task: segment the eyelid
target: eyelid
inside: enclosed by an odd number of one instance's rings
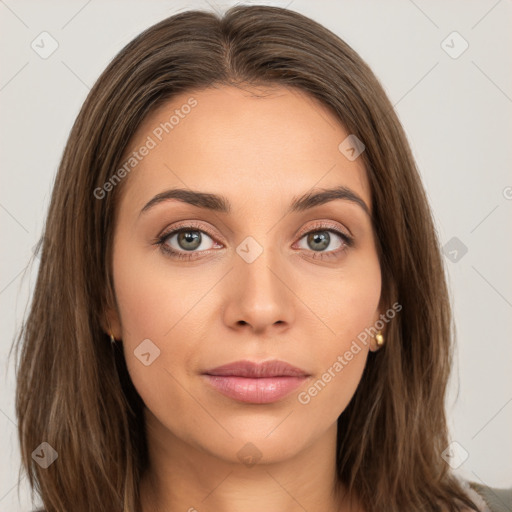
[[[214,234],[209,228],[204,225],[193,220],[188,221],[182,221],[175,225],[166,228],[158,235],[157,240],[168,236],[175,233],[181,229],[193,228],[200,231],[204,232],[213,239],[214,238],[218,238],[217,234]]]
[[[343,227],[338,223],[332,221],[324,220],[315,220],[313,226],[310,225],[301,229],[295,236],[300,238],[304,235],[317,230],[327,230],[331,228],[336,231],[340,232],[348,238],[352,240],[353,236],[348,228]]]
[[[353,238],[353,236],[347,228],[341,227],[339,223],[326,220],[315,220],[313,226],[309,225],[302,228],[296,233],[295,237],[300,238],[306,234],[316,230],[327,229],[331,228],[342,233],[349,238]],[[170,235],[181,229],[193,228],[204,232],[212,238],[218,238],[217,234],[214,234],[209,228],[194,220],[187,221],[182,221],[165,229],[158,235],[157,240]]]

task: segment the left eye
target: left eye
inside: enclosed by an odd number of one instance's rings
[[[333,252],[339,249],[348,244],[348,237],[341,233],[334,230],[324,230],[320,231],[312,231],[302,236],[300,240],[306,239],[306,243],[307,243],[309,247],[299,247],[301,248],[310,249],[316,252]],[[338,237],[341,241],[338,246],[333,248],[329,251],[324,250],[329,246],[332,240],[331,233]]]

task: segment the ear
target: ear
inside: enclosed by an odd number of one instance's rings
[[[122,333],[121,324],[117,310],[118,309],[112,308],[108,308],[105,312],[101,324],[102,328],[107,335],[111,334],[116,340],[120,340],[122,337]]]
[[[386,322],[382,322],[381,311],[383,309],[379,307],[373,319],[372,327],[378,328],[375,326]],[[377,341],[375,337],[376,336],[373,336],[370,341],[370,345],[369,349],[370,351],[375,352],[381,349],[383,347],[377,345]],[[384,326],[385,327],[380,330],[385,342],[386,336],[386,327]]]
[[[106,294],[106,301],[107,303],[104,310],[101,321],[101,326],[104,332],[108,335],[112,334],[112,335],[116,340],[120,340],[122,337],[122,332],[120,318],[115,298],[114,291],[109,287],[107,287]]]

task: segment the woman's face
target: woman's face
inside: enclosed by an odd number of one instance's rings
[[[264,97],[254,97],[250,91],[227,86],[180,94],[146,118],[131,143],[125,166],[124,188],[118,205],[113,254],[114,285],[118,309],[109,316],[115,337],[121,338],[128,369],[135,386],[147,406],[146,417],[150,434],[167,441],[161,446],[188,446],[226,461],[276,461],[293,456],[336,430],[336,420],[346,407],[358,386],[373,339],[364,334],[380,317],[381,274],[370,216],[371,196],[363,163],[346,132],[326,108],[304,93],[281,88],[266,89]],[[302,371],[292,377],[281,367],[268,368],[268,377],[240,373],[248,367],[237,363],[233,372],[213,369],[239,361],[258,363],[280,359]],[[299,198],[333,188],[346,191],[345,197],[307,203]],[[182,190],[181,199],[170,197],[170,190]]]

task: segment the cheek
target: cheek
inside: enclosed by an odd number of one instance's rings
[[[322,347],[322,353],[331,358],[333,354],[346,350],[350,345],[352,340],[367,329],[372,326],[379,316],[378,308],[381,295],[381,273],[378,258],[374,251],[367,250],[352,254],[339,271],[321,276],[317,275],[307,279],[298,278],[296,282],[301,285],[296,288],[297,294],[307,306],[315,315],[309,315],[316,323],[318,328],[322,335],[316,337]],[[330,362],[324,356],[323,363]]]
[[[315,303],[316,310],[321,312],[320,318],[323,335],[316,337],[314,356],[317,362],[315,379],[309,385],[298,397],[298,403],[305,407],[314,417],[323,418],[324,423],[334,421],[343,411],[349,403],[359,384],[367,359],[371,338],[367,331],[378,318],[378,308],[381,292],[381,276],[380,267],[376,254],[369,254],[357,261],[324,287],[324,293],[309,292],[310,300]]]
[[[345,409],[352,398],[359,384],[365,365],[368,352],[368,348],[355,346],[350,349],[332,353],[328,363],[324,367],[311,381],[308,386],[297,395],[298,407],[310,418],[315,418],[314,422],[319,430],[335,422],[340,415]]]
[[[154,411],[168,411],[171,402],[173,410],[190,407],[190,401],[182,387],[187,381],[193,368],[194,358],[200,350],[201,333],[207,329],[207,316],[202,314],[205,301],[198,302],[207,290],[213,287],[216,280],[213,276],[204,274],[202,279],[193,279],[194,274],[180,271],[169,271],[169,265],[163,256],[159,259],[133,249],[128,238],[119,240],[114,255],[114,285],[121,326],[123,350],[127,366],[132,382],[148,408]]]
[[[129,240],[120,239],[114,255],[114,283],[123,336],[123,341],[130,345],[139,343],[144,339],[149,338],[158,344],[157,340],[162,340],[174,327],[186,313],[190,287],[185,283],[180,281],[179,275],[174,274],[170,276],[165,272],[165,268],[155,263],[155,257],[146,255],[143,250],[131,247]]]
[[[127,367],[134,385],[145,402],[152,396],[161,392],[170,376],[165,370],[166,366],[164,362],[169,351],[163,342],[166,333],[171,331],[181,315],[182,303],[179,294],[169,288],[169,284],[162,279],[161,271],[147,261],[142,254],[130,247],[129,239],[118,239],[114,253],[113,278],[121,328],[122,343]],[[169,335],[166,339],[172,339]],[[179,344],[175,349],[179,350]]]
[[[378,310],[381,294],[381,275],[380,264],[375,248],[363,252],[360,257],[354,259],[350,272],[340,284],[341,288],[337,294],[340,307],[341,321],[340,332],[345,340],[351,339],[372,325],[378,318]]]

